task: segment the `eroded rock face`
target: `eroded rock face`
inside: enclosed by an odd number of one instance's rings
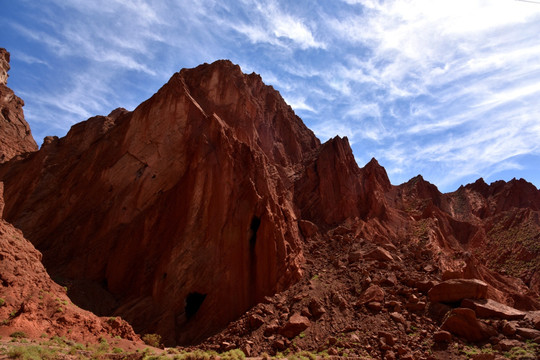
[[[0,85],[7,85],[7,80],[9,76],[7,73],[9,71],[10,67],[9,63],[10,61],[10,55],[5,48],[0,48]]]
[[[367,219],[371,217],[385,218],[387,208],[385,194],[391,187],[385,170],[373,159],[363,168],[359,168],[355,160],[347,138],[334,137],[322,145],[312,160],[307,163],[295,185],[295,201],[303,218],[324,226],[339,224],[347,219]]]
[[[524,180],[498,181],[488,185],[481,178],[473,184],[461,187],[453,193],[442,194],[432,185],[419,176],[402,185],[396,187],[391,191],[395,206],[403,210],[409,217],[413,233],[412,240],[435,256],[442,274],[442,280],[455,279],[480,279],[488,284],[488,297],[496,301],[520,310],[531,310],[538,309],[540,304],[537,300],[540,294],[537,280],[540,276],[540,269],[537,261],[538,253],[536,245],[540,228],[540,191],[533,185]]]
[[[0,47],[0,163],[6,162],[15,156],[29,152],[36,151],[38,147],[33,138],[28,123],[25,121],[22,108],[24,104],[23,100],[16,96],[12,90],[7,87],[8,72],[10,68],[9,62],[10,60],[10,54],[4,49]]]
[[[259,76],[242,74],[239,68],[225,60],[175,74],[165,86],[131,113],[119,109],[105,117],[99,116],[74,126],[65,138],[49,140],[41,150],[25,160],[0,170],[6,185],[6,214],[44,254],[44,262],[53,275],[73,284],[90,281],[100,285],[100,299],[111,295],[119,301],[109,309],[129,320],[138,331],[162,334],[167,343],[187,343],[199,340],[222,327],[268,295],[283,289],[300,277],[302,258],[300,235],[292,197],[290,175],[320,143],[272,88],[265,86]]]
[[[97,342],[100,337],[111,339],[115,336],[134,341],[141,341],[128,323],[118,317],[112,321],[107,318],[100,318],[89,312],[81,309],[74,305],[68,297],[64,288],[52,281],[41,262],[43,256],[29,241],[25,239],[21,231],[15,228],[0,217],[0,298],[2,299],[0,307],[0,317],[3,321],[0,331],[0,336],[7,336],[16,331],[22,331],[29,337],[38,338],[43,334],[50,336],[62,336],[81,342],[87,341]],[[2,186],[0,181],[0,211],[3,203]]]

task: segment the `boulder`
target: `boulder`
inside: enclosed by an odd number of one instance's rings
[[[456,308],[449,313],[443,323],[441,329],[451,332],[451,333],[464,338],[468,341],[474,342],[478,342],[486,340],[496,335],[496,331],[487,325],[477,320],[476,316],[473,310],[466,308]]]
[[[378,337],[381,338],[383,338],[385,343],[390,346],[394,346],[396,342],[396,338],[391,333],[384,331],[379,331],[378,333]]]
[[[316,234],[318,231],[318,227],[313,222],[306,220],[300,220],[299,223],[299,227],[301,232],[304,237],[309,238]]]
[[[349,252],[348,260],[350,263],[354,263],[362,259],[363,257],[363,252],[359,250],[358,250],[350,253]]]
[[[305,317],[295,312],[290,318],[286,324],[279,330],[280,334],[290,339],[295,337],[310,326],[310,320]]]
[[[385,293],[383,289],[377,285],[372,285],[366,289],[364,293],[362,294],[361,299],[359,302],[360,305],[372,302],[376,302],[380,303],[384,301]]]
[[[431,280],[422,280],[420,281],[416,281],[413,286],[417,288],[421,293],[426,293],[437,284],[433,281]]]
[[[406,320],[402,314],[396,312],[392,312],[391,311],[390,316],[396,323],[400,323],[404,325],[406,324]]]
[[[313,316],[316,319],[320,317],[326,313],[326,311],[323,305],[316,299],[314,298],[310,300],[309,306],[309,310]]]
[[[540,311],[531,311],[526,314],[526,319],[530,321],[533,325],[535,329],[540,330]]]
[[[448,343],[452,341],[452,337],[451,333],[447,331],[442,330],[434,333],[433,337],[433,341],[437,343]]]
[[[513,323],[505,321],[500,325],[500,330],[503,335],[508,336],[514,336],[517,330],[517,326]]]
[[[469,308],[475,311],[477,317],[482,318],[496,318],[510,320],[516,320],[525,318],[526,313],[513,308],[490,299],[464,299],[461,303],[461,307]]]
[[[254,314],[250,314],[250,315],[248,318],[248,322],[250,329],[255,330],[259,328],[263,323],[264,325],[264,320],[260,315]]]
[[[394,260],[390,252],[381,247],[376,247],[376,248],[366,253],[364,256],[365,259],[369,259],[383,261],[392,261]]]
[[[540,330],[533,329],[529,328],[518,327],[516,330],[516,333],[524,338],[524,339],[533,340],[537,338],[540,338]]]
[[[376,301],[371,301],[373,302],[368,302],[366,305],[366,307],[370,310],[374,312],[380,312],[383,308],[383,307],[381,303]]]
[[[440,283],[432,287],[428,294],[429,300],[432,302],[443,302],[448,303],[457,302],[466,299],[485,299],[487,295],[488,285],[483,281],[475,279],[452,279]]]
[[[419,312],[424,311],[425,307],[426,309],[426,304],[424,301],[420,301],[416,303],[407,303],[405,306],[406,309],[411,312]]]
[[[263,335],[268,337],[278,332],[280,327],[278,321],[274,319],[268,324],[264,330],[264,331]]]
[[[506,339],[502,339],[498,344],[502,351],[508,351],[512,349],[517,347],[519,348],[523,347],[523,343],[517,340]]]

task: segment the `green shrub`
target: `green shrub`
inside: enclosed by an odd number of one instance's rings
[[[214,359],[217,357],[217,353],[216,353],[212,351],[207,352],[202,350],[194,350],[196,351],[186,352],[182,352],[178,355],[174,355],[173,359],[178,360],[209,360]]]
[[[101,337],[99,340],[99,344],[97,348],[97,352],[106,352],[109,350],[109,346],[108,342],[105,338]]]
[[[539,349],[539,345],[528,341],[521,347],[514,347],[509,351],[504,354],[505,357],[511,359],[521,359],[519,360],[537,359],[537,354]]]
[[[66,340],[64,337],[60,337],[60,336],[55,335],[51,337],[50,336],[50,340],[44,344],[56,346],[65,346],[66,344]]]
[[[220,355],[220,358],[223,360],[241,360],[245,359],[245,354],[239,349],[235,349],[226,352]]]
[[[1,298],[0,299],[0,307],[4,306],[6,302],[5,299]]]
[[[31,360],[52,360],[56,358],[56,350],[42,347],[38,346],[23,346],[19,347],[15,347],[7,351],[7,355],[10,359]]]
[[[161,347],[161,336],[158,334],[145,334],[142,338],[142,339],[147,345],[158,348]]]
[[[10,337],[15,338],[26,338],[27,336],[24,332],[20,331],[16,331],[11,334],[10,333]]]

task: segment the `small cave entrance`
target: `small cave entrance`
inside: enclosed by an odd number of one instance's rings
[[[207,295],[208,294],[203,294],[196,292],[192,292],[187,295],[185,302],[185,313],[186,317],[188,320],[194,316],[198,311],[205,299]]]
[[[255,216],[252,219],[250,226],[250,232],[249,243],[252,250],[255,246],[257,238],[257,232],[261,224],[261,220],[259,217]]]
[[[109,290],[108,287],[108,282],[107,278],[104,278],[103,280],[102,278],[101,285],[103,288],[104,289],[108,291]]]

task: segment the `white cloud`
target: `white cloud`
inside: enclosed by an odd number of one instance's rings
[[[16,52],[12,54],[13,58],[15,58],[28,64],[41,64],[50,67],[50,65],[45,61],[34,56],[29,55],[23,52]]]
[[[303,50],[311,48],[320,48],[324,49],[327,46],[322,42],[316,40],[312,31],[306,23],[301,19],[283,11],[280,7],[277,2],[269,0],[265,2],[253,1],[248,1],[250,19],[255,18],[248,23],[242,23],[236,24],[234,21],[229,24],[233,29],[247,37],[253,43],[268,43],[272,45],[289,48],[291,46],[288,42],[292,42],[293,48],[298,47]]]
[[[351,106],[345,113],[345,117],[360,118],[366,117],[370,117],[381,118],[381,111],[379,105],[376,103],[359,103]]]
[[[304,97],[286,97],[284,96],[286,103],[290,105],[295,111],[308,111],[313,113],[317,113],[317,110],[315,109],[306,102],[306,98]]]
[[[229,57],[246,71],[261,73],[265,82],[278,88],[292,107],[299,112],[322,140],[339,135],[348,137],[359,158],[381,157],[389,173],[401,181],[421,173],[448,189],[471,176],[495,175],[505,169],[529,168],[518,157],[526,155],[540,156],[537,140],[540,136],[540,111],[536,100],[540,94],[540,42],[539,37],[540,5],[511,0],[345,0],[328,2],[269,0],[193,0],[188,2],[136,0],[46,0],[39,3],[23,0],[25,18],[3,17],[6,30],[27,42],[25,48],[14,42],[12,53],[28,64],[49,64],[41,84],[29,83],[21,94],[27,104],[25,109],[30,122],[63,128],[96,113],[106,113],[115,107],[138,103],[148,97],[178,69]]]
[[[538,60],[540,56],[540,42],[534,25],[540,21],[540,6],[510,1],[418,1],[365,1],[343,0],[349,4],[361,5],[362,11],[328,19],[327,24],[337,42],[351,46],[358,52],[335,68],[345,83],[342,94],[352,99],[361,96],[374,97],[387,111],[381,116],[384,126],[393,128],[394,135],[406,141],[396,146],[386,141],[379,150],[388,161],[389,173],[409,173],[413,168],[426,169],[435,166],[443,170],[437,177],[445,186],[470,175],[514,166],[508,160],[517,156],[540,152],[533,138],[540,136],[538,129],[526,118],[539,116],[535,99],[539,94],[540,72]],[[407,103],[409,111],[403,111]],[[400,170],[392,171],[393,166]]]

